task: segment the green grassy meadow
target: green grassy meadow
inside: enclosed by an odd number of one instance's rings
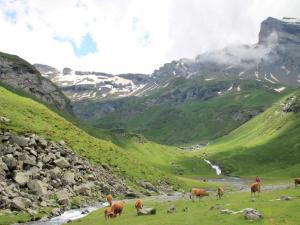
[[[106,220],[104,218],[103,209],[98,210],[81,219],[80,219],[69,224],[74,225],[83,225],[87,224],[92,225],[100,225],[104,224],[119,225],[127,224],[131,225],[213,225],[224,224],[228,225],[259,224],[288,225],[295,225],[299,224],[300,216],[299,211],[300,197],[299,199],[300,190],[292,188],[291,189],[271,191],[261,193],[260,197],[256,197],[255,201],[251,201],[250,193],[237,193],[233,192],[225,194],[224,198],[220,200],[216,200],[214,194],[209,197],[193,202],[187,198],[175,201],[176,202],[162,202],[150,200],[145,202],[145,207],[153,207],[157,209],[157,215],[141,216],[136,216],[136,211],[133,202],[126,203],[122,216],[114,219]],[[216,210],[210,210],[211,207],[217,205],[217,204],[223,208],[238,211],[245,208],[253,208],[263,213],[263,219],[256,221],[249,221],[244,219],[244,214],[242,213],[231,215],[222,214]],[[174,205],[177,209],[177,213],[171,214],[167,214],[167,209]],[[289,196],[295,198],[288,201],[276,201],[282,196]],[[189,208],[187,212],[182,212],[185,207]]]

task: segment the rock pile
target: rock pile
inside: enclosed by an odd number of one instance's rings
[[[115,176],[108,167],[96,166],[92,165],[86,160],[80,157],[76,156],[72,150],[68,148],[64,141],[56,143],[52,141],[48,141],[34,134],[16,135],[6,130],[0,130],[0,208],[16,210],[37,210],[43,207],[53,207],[66,208],[70,207],[72,199],[83,197],[81,198],[99,199],[102,194],[125,194],[129,191],[123,180]]]

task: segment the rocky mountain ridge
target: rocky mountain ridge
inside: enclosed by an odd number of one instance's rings
[[[41,64],[34,64],[35,67],[40,71],[43,76],[48,78],[61,87],[65,94],[73,101],[77,101],[85,99],[104,99],[108,98],[130,96],[135,95],[139,95],[141,90],[149,81],[151,79],[149,75],[141,74],[124,74],[114,75],[106,73],[101,72],[87,71],[74,71],[70,68],[64,68],[61,70],[45,65]]]
[[[5,86],[16,91],[24,93],[48,105],[60,110],[65,111],[72,112],[71,106],[69,100],[65,96],[60,89],[49,80],[43,77],[36,68],[24,60],[17,56],[4,53],[0,53],[0,84]]]
[[[65,93],[74,101],[80,101],[86,99],[106,100],[131,96],[146,96],[160,89],[167,87],[175,79],[179,77],[190,79],[195,77],[200,78],[205,82],[221,79],[228,78],[239,80],[250,79],[260,82],[264,81],[273,84],[282,85],[282,89],[288,86],[300,87],[300,21],[294,18],[289,18],[277,19],[270,17],[261,23],[261,28],[258,37],[258,43],[251,45],[245,45],[231,46],[221,49],[207,52],[199,55],[194,59],[185,59],[185,58],[167,63],[149,75],[137,74],[114,75],[103,73],[74,71],[68,70],[57,73],[57,69],[53,73],[39,65],[35,66],[44,76],[48,77],[58,85],[62,87]]]

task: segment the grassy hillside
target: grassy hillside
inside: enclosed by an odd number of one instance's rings
[[[183,153],[178,149],[170,148],[149,142],[143,143],[139,143],[125,139],[120,142],[120,147],[110,141],[98,139],[90,135],[72,124],[65,119],[41,104],[36,102],[31,99],[19,96],[5,89],[0,87],[0,116],[8,117],[12,121],[10,125],[0,124],[0,127],[7,128],[15,132],[20,133],[32,132],[49,139],[57,141],[63,139],[74,151],[83,156],[98,164],[109,164],[115,172],[123,176],[130,183],[142,180],[146,180],[155,183],[163,180],[178,185],[183,184],[182,180],[176,178],[177,174],[175,169],[170,165],[171,160],[184,169],[183,175],[191,173],[191,169],[195,170],[198,174],[208,174],[213,175],[213,171],[201,160],[195,168],[191,168],[189,159],[187,153]]]
[[[276,102],[272,107],[245,124],[206,148],[205,151],[209,154],[211,159],[224,167],[231,174],[244,176],[261,174],[271,177],[293,177],[300,176],[300,100],[300,92],[298,91],[290,95],[295,97],[285,97]],[[296,99],[293,104],[292,98]]]
[[[109,104],[114,105],[119,105],[117,110],[91,123],[100,128],[112,129],[113,128],[124,128],[142,134],[147,138],[156,142],[171,145],[189,145],[209,142],[230,132],[244,123],[260,112],[264,110],[281,97],[287,94],[289,90],[279,93],[273,90],[270,84],[253,81],[245,81],[222,80],[217,81],[189,80],[180,79],[175,81],[167,87],[149,96],[133,98],[123,99],[118,102],[99,103],[95,102],[77,104],[76,108],[85,112],[93,114],[93,112],[105,107]],[[218,90],[223,90],[222,95],[217,94]],[[231,86],[232,90],[226,92]],[[270,88],[265,88],[266,84]]]

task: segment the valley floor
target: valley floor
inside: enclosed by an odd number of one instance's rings
[[[86,224],[93,225],[99,225],[106,224],[119,225],[123,224],[132,225],[205,225],[228,224],[232,225],[237,224],[285,224],[294,225],[299,224],[300,216],[299,212],[300,208],[300,189],[295,189],[290,182],[289,186],[279,190],[264,190],[259,197],[252,198],[249,192],[227,192],[222,200],[217,200],[214,192],[208,197],[204,198],[199,201],[192,202],[186,194],[184,196],[174,201],[148,200],[144,203],[146,207],[153,207],[157,209],[157,214],[149,216],[136,216],[136,212],[134,206],[134,201],[127,202],[122,216],[115,219],[105,220],[103,213],[104,209],[98,210],[81,219],[80,219],[69,224],[76,225],[82,225]],[[247,208],[252,208],[262,212],[263,218],[257,221],[249,221],[244,219],[244,212],[233,214],[222,214],[219,210],[223,208],[237,212]],[[176,206],[177,212],[169,215],[166,210],[172,206]],[[288,196],[292,198],[291,200],[279,200],[283,196]]]

